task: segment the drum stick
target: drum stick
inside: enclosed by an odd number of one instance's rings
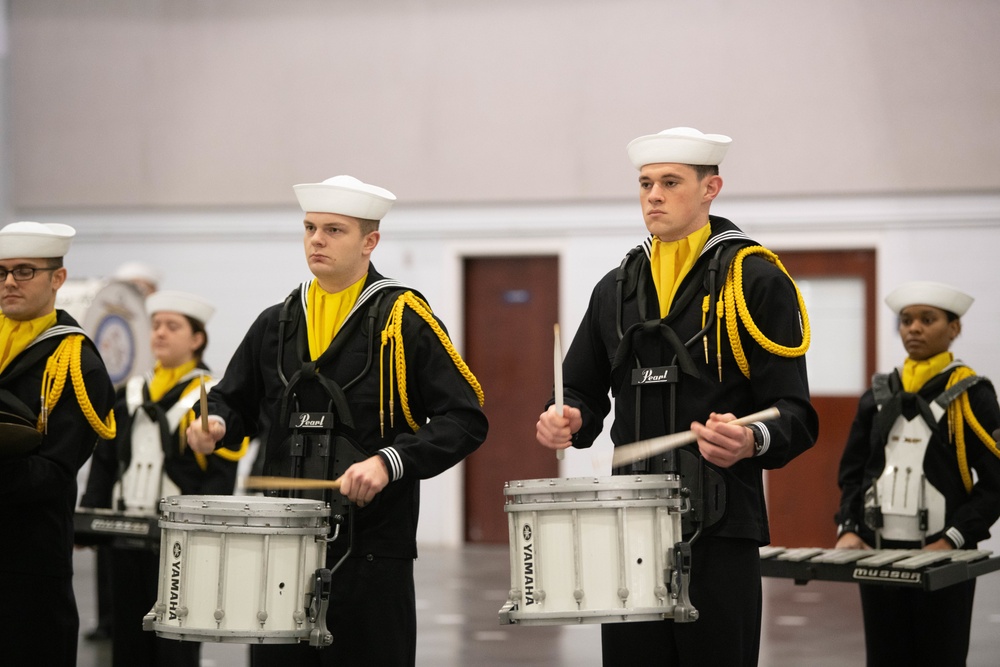
[[[202,430],[207,433],[209,430],[207,392],[205,386],[205,376],[203,373],[200,377],[200,417]]]
[[[278,489],[339,489],[341,482],[339,478],[335,480],[328,480],[305,478],[299,478],[275,476],[248,476],[244,482],[244,488],[251,489],[273,490]]]
[[[645,440],[615,448],[612,459],[612,466],[616,467],[649,458],[655,455],[695,442],[697,438],[691,430],[678,433]],[[765,410],[728,422],[737,425],[745,426],[754,422],[772,420],[779,416],[778,408],[772,407]]]
[[[561,344],[559,323],[554,323],[554,403],[556,412],[559,416],[563,416],[563,381]],[[565,456],[565,449],[557,449],[556,454],[557,460],[563,460]]]

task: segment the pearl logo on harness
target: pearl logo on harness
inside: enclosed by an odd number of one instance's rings
[[[638,368],[632,370],[631,384],[634,386],[640,385],[666,383],[676,382],[678,378],[678,370],[676,366],[658,367]]]
[[[329,429],[334,422],[333,413],[292,413],[290,417],[289,427],[296,429]]]

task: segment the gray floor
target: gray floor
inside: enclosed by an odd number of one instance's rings
[[[509,588],[508,555],[507,547],[470,546],[462,548],[423,548],[416,568],[419,628],[417,665],[432,667],[500,666],[521,667],[564,667],[600,664],[599,626],[569,626],[547,627],[499,626],[497,615]],[[863,664],[863,644],[857,588],[851,584],[814,582],[802,587],[782,579],[764,579],[765,615],[760,663],[764,667],[837,667]],[[979,578],[968,667],[996,667],[1000,653],[1000,572]],[[91,550],[78,550],[76,557],[76,588],[84,633],[95,624],[93,558]],[[202,663],[203,667],[242,667],[248,664],[247,649],[244,645],[204,644]],[[110,666],[110,644],[80,640],[79,667]]]

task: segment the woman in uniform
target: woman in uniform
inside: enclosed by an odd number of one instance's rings
[[[203,383],[206,391],[214,384],[202,359],[208,340],[206,325],[215,310],[211,304],[196,295],[173,291],[158,291],[146,299],[146,308],[151,318],[151,346],[156,362],[152,372],[131,378],[119,392],[115,410],[119,426],[116,440],[103,442],[96,450],[82,505],[88,507],[110,507],[124,514],[156,516],[160,498],[183,494],[228,495],[234,491],[238,460],[246,451],[245,443],[238,450],[222,447],[210,455],[199,454],[187,447],[183,435],[192,418],[191,408],[199,399]],[[159,577],[158,543],[135,549],[120,547],[113,548],[113,663],[115,667],[140,665],[182,667],[197,667],[200,659],[200,644],[159,638],[152,632],[142,630],[143,618],[156,602]]]

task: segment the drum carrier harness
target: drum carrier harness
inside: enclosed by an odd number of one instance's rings
[[[396,280],[380,279],[364,289],[343,327],[319,361],[309,361],[306,327],[300,327],[295,342],[294,356],[285,354],[286,332],[294,317],[292,307],[297,299],[303,299],[309,283],[305,283],[286,298],[280,311],[278,324],[277,371],[284,389],[275,423],[269,425],[269,438],[263,450],[266,473],[302,478],[337,479],[352,465],[370,457],[351,437],[355,424],[346,393],[372,371],[376,336],[380,336],[382,348],[396,345],[395,354],[402,356],[402,344],[399,329],[404,304],[418,313],[436,333],[449,352],[454,351],[423,298],[417,293]],[[346,524],[347,548],[332,568],[320,568],[315,574],[313,591],[307,595],[306,610],[316,627],[309,644],[324,647],[332,642],[325,620],[333,574],[351,554],[354,546],[355,505],[340,493],[332,490],[271,491],[266,495],[322,499],[330,506],[333,531],[328,543],[338,540],[341,527]],[[352,378],[341,385],[324,375],[317,362],[334,354],[357,334],[368,336],[367,355],[364,367]],[[419,427],[410,414],[405,387],[405,365],[398,361],[389,370],[389,429],[394,429],[394,403],[391,384],[393,372],[397,373],[400,406],[409,427],[416,431]],[[482,389],[463,361],[454,353],[452,357],[460,371],[470,383],[482,404]],[[387,436],[384,422],[381,433]]]
[[[693,300],[702,289],[707,292],[702,304],[702,328],[685,342],[655,313],[648,312],[654,295],[648,294],[647,283],[639,274],[646,265],[640,260],[651,239],[629,251],[616,272],[616,326],[619,342],[612,364],[612,394],[616,395],[623,383],[625,372],[631,372],[631,384],[635,392],[634,432],[636,440],[641,440],[643,379],[651,374],[669,385],[666,433],[676,433],[676,407],[677,387],[681,374],[697,377],[699,373],[690,351],[701,339],[707,364],[709,360],[709,333],[716,327],[716,355],[721,379],[722,337],[720,320],[724,317],[729,343],[741,372],[749,379],[749,367],[739,337],[738,322],[742,324],[758,344],[775,354],[788,357],[802,356],[809,346],[810,336],[805,304],[796,286],[803,331],[802,345],[794,348],[781,346],[767,339],[754,323],[747,309],[742,290],[742,262],[749,254],[761,255],[788,275],[775,254],[742,235],[717,245],[708,263],[703,280],[693,280],[673,299],[676,305]],[[726,503],[726,482],[722,475],[690,447],[666,451],[661,455],[616,468],[613,474],[677,474],[681,481],[681,494],[687,503],[682,515],[682,533],[691,535],[690,539],[674,544],[671,561],[680,590],[676,593],[685,604],[690,604],[687,591],[691,564],[691,546],[705,529],[723,519]],[[674,353],[668,367],[644,368],[637,351],[636,338],[658,334]],[[638,321],[624,330],[624,300],[634,293],[638,311]]]
[[[371,352],[376,320],[385,292],[379,291],[364,315],[368,325],[369,343],[369,356],[362,371],[342,387],[322,374],[314,361],[300,361],[309,358],[306,333],[302,330],[296,340],[294,359],[299,360],[299,367],[287,376],[284,369],[286,331],[293,318],[291,305],[302,296],[299,287],[284,300],[279,316],[276,358],[277,373],[284,389],[275,423],[269,425],[269,433],[288,433],[281,443],[265,442],[263,454],[265,466],[273,468],[281,464],[279,453],[284,453],[287,467],[280,473],[295,478],[336,479],[355,463],[368,457],[343,436],[343,427],[353,428],[354,424],[345,391],[365,376],[371,368]],[[332,568],[319,568],[314,574],[312,591],[306,595],[305,609],[315,628],[308,643],[319,648],[332,644],[333,638],[326,625],[326,619],[333,574],[351,554],[354,542],[354,505],[344,496],[331,490],[268,490],[265,495],[316,499],[325,501],[330,508],[333,533],[327,540],[332,543],[339,538],[340,528],[346,523],[348,533],[346,551]],[[349,336],[334,337],[331,347],[335,347]],[[303,405],[306,398],[302,395],[311,389],[309,405]],[[344,327],[352,325],[349,318]]]
[[[945,527],[946,500],[943,495],[927,478],[924,472],[924,458],[932,437],[941,436],[939,423],[946,411],[950,413],[960,473],[967,492],[971,492],[973,482],[965,452],[963,421],[967,421],[974,432],[996,454],[995,445],[972,414],[966,394],[967,390],[985,378],[976,374],[956,360],[943,370],[952,372],[945,390],[929,402],[918,394],[904,391],[899,372],[873,375],[872,390],[878,412],[875,417],[873,428],[880,442],[884,442],[885,466],[864,494],[864,519],[866,526],[875,533],[876,548],[881,548],[882,539],[926,543],[928,536],[940,533]]]

